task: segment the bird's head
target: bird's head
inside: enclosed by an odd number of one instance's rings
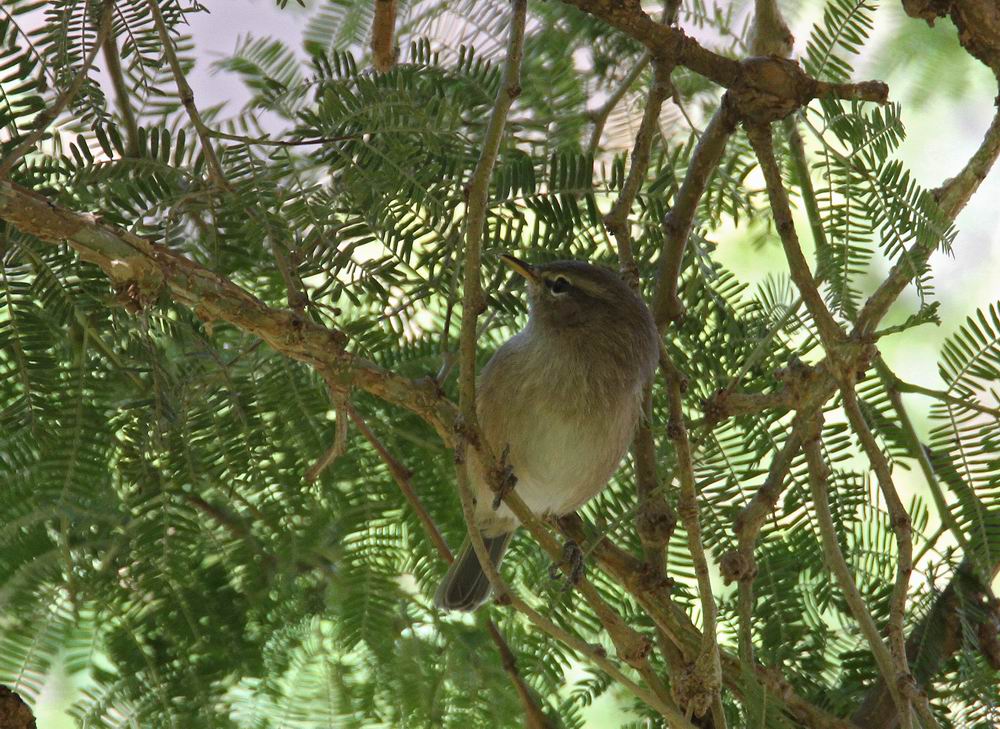
[[[533,323],[543,330],[563,331],[585,329],[589,327],[611,327],[615,329],[639,327],[646,328],[652,324],[648,309],[636,293],[624,282],[619,274],[611,269],[580,261],[568,260],[532,265],[506,253],[501,258],[502,262],[521,276],[527,281],[530,317]]]

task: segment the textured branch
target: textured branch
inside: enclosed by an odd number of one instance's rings
[[[13,168],[18,162],[44,135],[50,124],[56,120],[77,94],[88,76],[97,55],[111,32],[114,0],[104,0],[98,24],[97,38],[84,59],[82,65],[67,88],[58,96],[51,106],[39,113],[34,121],[35,129],[12,150],[8,154],[0,163],[0,180],[7,178]]]
[[[395,64],[399,48],[394,43],[394,38],[397,9],[397,0],[375,0],[371,37],[371,45],[373,56],[373,64],[378,72],[386,73],[392,69]]]
[[[676,321],[683,316],[684,310],[677,293],[685,248],[692,228],[697,207],[706,187],[708,179],[718,166],[729,138],[736,128],[737,118],[732,109],[727,94],[704,131],[690,159],[685,177],[675,197],[670,211],[663,221],[664,243],[658,266],[656,287],[653,296],[652,308],[657,325],[662,331],[670,321]]]
[[[433,380],[415,381],[384,370],[368,360],[345,351],[346,337],[340,332],[322,327],[289,311],[270,308],[248,292],[175,251],[124,230],[99,222],[95,216],[75,213],[13,183],[0,181],[0,218],[22,231],[54,244],[66,240],[84,260],[102,267],[125,305],[141,310],[153,304],[165,288],[176,302],[193,310],[201,319],[225,321],[250,334],[260,337],[277,351],[331,373],[342,386],[357,386],[380,398],[414,412],[432,425],[447,444],[453,440],[454,407],[444,399]]]
[[[708,50],[678,28],[657,23],[644,12],[638,0],[615,2],[608,0],[564,0],[568,3],[597,17],[643,44],[652,55],[673,65],[683,66],[734,92],[733,100],[741,114],[760,122],[780,119],[814,98],[830,94],[839,98],[886,102],[888,88],[880,82],[865,82],[858,84],[829,84],[809,78],[796,63],[774,58],[752,58],[739,62]]]
[[[722,561],[722,573],[727,583],[733,581],[751,583],[756,573],[756,565],[753,554],[759,534],[767,518],[773,511],[783,491],[790,466],[802,444],[801,423],[810,416],[800,414],[793,422],[789,430],[789,435],[782,447],[773,455],[765,481],[736,518],[734,528],[738,542],[738,549],[727,554]]]
[[[5,685],[0,685],[0,720],[5,729],[35,729],[36,725],[35,718],[28,704],[15,692]]]
[[[515,98],[520,94],[520,67],[523,53],[526,0],[512,0],[512,15],[507,53],[502,79],[482,143],[481,154],[467,188],[466,231],[463,302],[459,349],[460,373],[460,410],[465,426],[478,432],[475,402],[476,323],[479,315],[485,308],[481,284],[481,246],[488,202],[489,185],[502,140],[507,115]]]
[[[647,389],[643,398],[643,415],[638,425],[633,445],[637,492],[636,529],[643,547],[646,577],[652,582],[666,582],[664,551],[676,525],[676,518],[658,484],[656,447],[649,419],[652,410],[651,389]],[[659,62],[655,62],[653,83],[649,91],[645,110],[634,144],[628,173],[622,189],[608,214],[604,218],[604,223],[616,240],[621,271],[626,280],[638,291],[639,273],[634,257],[628,215],[647,173],[653,139],[658,127],[658,121],[663,102],[671,92],[670,75],[672,69]],[[665,659],[670,650],[664,641],[662,631],[657,631]]]
[[[950,16],[958,31],[958,39],[966,51],[990,67],[996,77],[1000,80],[1000,8],[994,0],[949,0],[945,2],[938,0],[902,0],[903,8],[908,15],[915,18],[922,18],[932,25],[937,17]]]
[[[790,56],[793,48],[794,38],[782,16],[776,0],[754,0],[754,15],[749,34],[749,48],[752,55],[759,56],[774,56],[785,58]]]

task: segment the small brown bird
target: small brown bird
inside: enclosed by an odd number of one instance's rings
[[[535,514],[561,516],[574,511],[603,489],[626,454],[640,416],[643,391],[652,379],[658,360],[659,336],[648,307],[615,271],[578,261],[561,261],[533,266],[506,254],[501,260],[527,280],[529,307],[528,325],[499,348],[480,374],[476,409],[484,436],[497,453],[507,451],[507,461],[517,478],[516,491]],[[480,529],[493,562],[499,565],[519,521],[505,504],[493,510],[494,497],[484,467],[473,451],[468,464],[476,502],[476,526]],[[437,590],[434,603],[442,609],[472,611],[488,597],[491,588],[468,539]]]

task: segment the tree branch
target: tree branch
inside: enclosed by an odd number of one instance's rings
[[[734,528],[738,542],[738,548],[727,553],[721,560],[720,568],[726,583],[737,581],[740,593],[739,598],[740,629],[739,638],[741,660],[752,664],[753,658],[751,625],[753,601],[753,581],[757,573],[754,551],[759,533],[765,521],[774,509],[783,490],[790,467],[802,444],[802,424],[812,415],[799,413],[790,427],[788,437],[781,449],[774,453],[765,481],[750,501],[742,510],[735,521]]]
[[[623,79],[619,85],[611,93],[603,105],[592,113],[590,117],[594,125],[589,142],[588,149],[592,156],[596,154],[604,128],[611,113],[648,65],[652,57],[650,53],[645,52],[636,64]]]
[[[683,66],[735,92],[734,101],[740,110],[757,121],[772,121],[785,116],[814,98],[830,94],[838,98],[867,100],[884,103],[888,94],[887,86],[879,82],[864,82],[857,84],[830,84],[810,78],[794,63],[774,58],[753,58],[740,62],[709,51],[678,28],[657,23],[644,12],[638,0],[615,2],[608,0],[564,0],[565,2],[597,17],[643,44],[653,56],[674,65]]]
[[[481,154],[466,190],[466,237],[464,271],[463,308],[459,342],[460,365],[460,410],[465,426],[478,432],[475,397],[476,324],[479,315],[485,308],[480,278],[481,246],[488,204],[489,185],[502,140],[508,112],[514,100],[520,93],[520,67],[523,53],[526,0],[512,0],[512,15],[507,53],[502,79],[482,143]]]
[[[443,560],[449,564],[454,561],[453,555],[437,526],[425,508],[411,482],[411,472],[400,463],[389,451],[351,404],[347,403],[342,407],[349,418],[383,461],[396,484],[423,526],[425,532]]]
[[[919,465],[938,511],[938,516],[962,548],[965,555],[971,557],[968,541],[953,515],[926,451],[917,434],[901,396],[900,381],[880,356],[876,361],[876,368],[889,396],[889,401],[898,418],[909,454]]]
[[[640,606],[673,643],[684,661],[693,662],[701,650],[704,638],[702,634],[682,609],[673,602],[667,585],[650,585],[637,578],[642,572],[640,563],[633,555],[614,544],[606,537],[602,537],[595,543],[593,553],[602,569],[634,596]],[[817,729],[857,729],[852,724],[829,714],[798,696],[788,682],[776,671],[754,664],[755,679],[768,691],[767,702],[786,709],[802,726]],[[737,657],[720,650],[724,683],[739,697],[746,695],[747,668]],[[580,544],[587,540],[587,533],[579,516],[572,514],[557,520],[562,534]]]
[[[130,101],[130,96],[123,72],[117,42],[113,34],[109,33],[104,40],[103,49],[103,56],[115,93],[118,108],[125,126],[127,143],[125,155],[130,156],[137,154],[138,148],[138,125]]]
[[[649,92],[645,109],[633,146],[629,170],[618,197],[602,220],[616,240],[621,271],[628,282],[637,290],[639,272],[634,258],[628,216],[647,173],[653,138],[657,132],[659,117],[663,102],[670,94],[670,76],[672,69],[657,61],[654,65],[654,79]]]
[[[648,420],[652,411],[651,389],[647,389],[643,397],[643,414],[640,418],[633,444],[637,491],[636,529],[643,546],[647,578],[654,582],[666,582],[664,550],[674,530],[676,519],[658,484],[656,450],[652,429]],[[647,173],[653,139],[657,130],[660,111],[663,103],[670,93],[670,68],[657,61],[654,65],[654,78],[632,152],[628,174],[617,199],[604,219],[605,225],[616,239],[620,266],[623,276],[638,294],[639,274],[633,253],[628,215]],[[666,659],[668,650],[661,638],[661,651]]]
[[[945,391],[926,387],[913,383],[902,381],[896,375],[892,374],[894,388],[902,393],[920,394],[960,408],[973,410],[990,416],[996,419],[1000,419],[1000,408],[987,406],[975,401],[954,396]]]
[[[928,686],[941,669],[968,640],[968,635],[977,633],[980,623],[990,618],[989,612],[980,608],[988,604],[989,586],[1000,570],[1000,561],[993,564],[986,575],[979,577],[970,557],[966,556],[948,585],[938,596],[927,613],[911,633],[907,641],[907,656],[918,686]],[[865,729],[892,729],[897,725],[898,717],[891,694],[884,680],[879,680],[870,688],[863,701],[852,717],[853,723]],[[973,552],[981,549],[983,544],[973,544]]]
[[[243,289],[175,251],[134,234],[99,221],[95,216],[75,213],[13,183],[0,180],[0,218],[22,231],[54,244],[65,239],[84,260],[102,267],[125,302],[141,310],[152,305],[165,287],[176,302],[193,310],[204,321],[221,320],[264,340],[277,351],[331,373],[342,386],[357,386],[378,397],[415,413],[430,424],[449,445],[453,440],[454,406],[445,399],[432,379],[415,381],[385,370],[345,349],[347,338],[340,332],[323,327],[286,310],[272,309]]]
[[[394,42],[395,25],[397,10],[397,0],[375,0],[371,37],[371,45],[373,56],[373,64],[379,73],[386,73],[392,69],[395,64],[398,52],[398,48]]]
[[[645,703],[659,712],[670,721],[670,725],[684,729],[694,729],[693,725],[667,699],[644,688],[625,675],[606,655],[601,646],[589,644],[561,628],[529,606],[508,587],[493,564],[479,530],[471,526],[469,533],[472,546],[499,601],[509,603],[514,609],[523,614],[539,629],[578,652],[582,657],[592,662]],[[456,451],[457,465],[456,469],[464,517],[469,525],[474,524],[475,508],[466,466],[467,446],[460,444]],[[508,494],[507,499],[514,495]]]

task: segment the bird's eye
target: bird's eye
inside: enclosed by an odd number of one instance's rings
[[[570,289],[570,282],[565,278],[560,276],[553,279],[547,279],[545,283],[548,289],[554,294],[564,294]]]

